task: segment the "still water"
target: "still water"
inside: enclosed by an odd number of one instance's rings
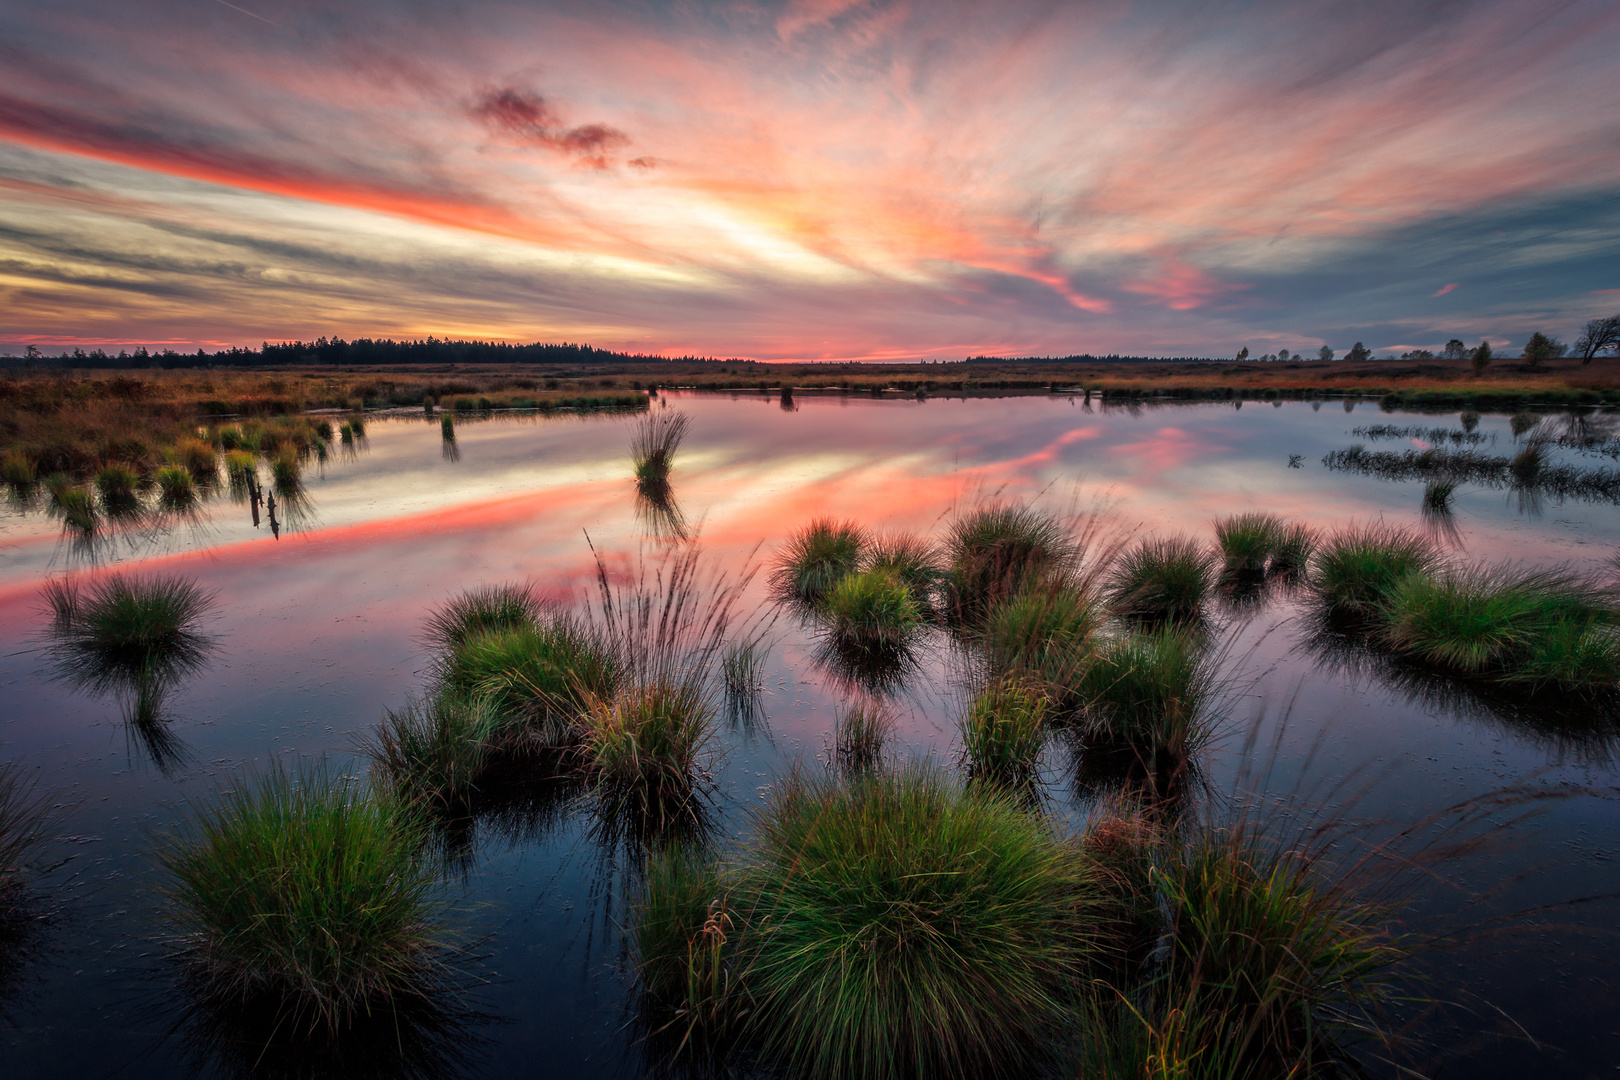
[[[215,592],[213,660],[166,702],[174,754],[161,763],[121,721],[118,704],[58,682],[42,650],[44,580],[84,567],[46,516],[10,507],[0,512],[0,758],[24,761],[59,798],[64,815],[33,893],[44,918],[20,961],[0,968],[0,1038],[8,1077],[227,1075],[270,1067],[247,1035],[193,1024],[165,946],[151,853],[190,800],[268,763],[325,759],[342,774],[364,771],[354,746],[379,717],[421,687],[428,658],[417,637],[430,607],[474,584],[528,578],[559,594],[590,588],[598,553],[623,568],[666,547],[671,523],[638,509],[627,451],[634,417],[500,418],[459,424],[453,448],[420,415],[371,419],[363,446],[307,475],[307,504],[255,526],[247,506],[220,499],[191,521],[129,531],[104,544],[100,559],[121,569],[185,574]],[[1620,544],[1620,508],[1463,484],[1446,521],[1420,513],[1422,485],[1324,467],[1324,454],[1361,442],[1373,449],[1426,449],[1422,436],[1369,441],[1358,426],[1458,427],[1457,417],[1382,413],[1372,403],[1209,404],[1107,409],[1065,396],[917,400],[805,394],[788,410],[770,396],[674,394],[655,406],[688,412],[692,425],[671,477],[680,513],[714,565],[739,573],[816,515],[851,518],[877,529],[938,533],[952,513],[988,498],[1033,499],[1058,513],[1101,513],[1116,534],[1181,533],[1209,540],[1213,518],[1257,508],[1325,529],[1378,519],[1430,529],[1461,558],[1606,569]],[[1387,684],[1322,663],[1305,646],[1295,609],[1282,597],[1258,609],[1221,615],[1231,690],[1206,770],[1211,787],[1317,799],[1389,833],[1495,791],[1521,792],[1493,821],[1522,817],[1526,794],[1554,794],[1425,889],[1409,912],[1413,930],[1461,929],[1461,942],[1424,960],[1424,994],[1445,1007],[1410,1010],[1407,1063],[1437,1077],[1610,1076],[1620,1062],[1620,1006],[1612,963],[1620,886],[1620,790],[1608,732]],[[529,819],[478,826],[470,860],[445,877],[469,951],[469,1008],[440,1039],[383,1069],[433,1075],[633,1077],[649,1068],[632,1023],[632,987],[621,924],[634,889],[634,867],[595,830],[588,811],[565,804]],[[843,691],[815,662],[811,636],[787,614],[772,622],[762,722],[723,725],[713,788],[722,837],[742,835],[763,788],[796,762],[819,768]],[[955,761],[954,720],[962,702],[944,656],[932,656],[899,694],[901,753]],[[1511,456],[1518,443],[1505,416],[1484,416],[1476,428],[1480,452]],[[1056,750],[1045,768],[1049,800],[1060,812],[1074,804],[1072,775]],[[769,619],[763,572],[749,594]],[[1568,461],[1595,468],[1612,462],[1560,450]]]

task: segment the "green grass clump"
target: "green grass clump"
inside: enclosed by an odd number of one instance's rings
[[[356,436],[355,425],[351,422],[345,422],[339,426],[339,439],[341,444],[345,446],[353,446]]]
[[[920,609],[926,610],[931,604],[934,590],[941,576],[937,555],[925,539],[911,534],[899,534],[879,537],[871,542],[866,561],[866,569],[892,572],[907,586]]]
[[[830,519],[817,519],[792,537],[778,557],[778,567],[775,576],[778,587],[784,593],[806,603],[817,603],[846,576],[855,572],[867,545],[867,538],[863,528],[851,522],[837,522]]]
[[[1132,618],[1155,620],[1189,620],[1198,618],[1214,584],[1214,561],[1210,553],[1195,541],[1180,537],[1143,540],[1121,557],[1113,570],[1109,584],[1110,601],[1115,610]]]
[[[877,768],[881,763],[884,746],[895,725],[895,717],[892,709],[878,699],[866,699],[853,702],[835,715],[832,752],[834,764],[845,771],[859,773]]]
[[[1271,574],[1295,576],[1305,573],[1318,542],[1316,533],[1308,527],[1297,523],[1281,523],[1271,551],[1271,559],[1268,569]]]
[[[1217,690],[1215,671],[1197,634],[1172,626],[1145,632],[1128,632],[1103,640],[1094,651],[1079,690],[1086,707],[1081,731],[1088,746],[1125,747],[1180,759],[1194,751],[1205,736],[1205,717]]]
[[[589,770],[599,786],[655,801],[688,793],[699,773],[702,756],[714,737],[712,713],[700,689],[689,685],[654,684],[627,688],[611,699],[597,701],[586,715],[584,755]]]
[[[1392,998],[1392,971],[1407,951],[1385,932],[1388,908],[1358,899],[1345,880],[1332,878],[1321,865],[1321,852],[1306,844],[1284,844],[1241,822],[1234,827],[1200,830],[1183,850],[1171,853],[1157,877],[1171,920],[1171,949],[1166,976],[1167,1001],[1154,1034],[1166,1057],[1193,1065],[1192,1075],[1244,1075],[1309,1076],[1331,1066],[1337,1054],[1329,1039],[1337,1034],[1371,1032],[1378,1007]]]
[[[167,510],[187,510],[196,503],[197,491],[190,472],[183,466],[169,466],[159,470],[156,475],[156,481],[159,488],[161,504]]]
[[[1407,529],[1379,524],[1344,530],[1328,538],[1317,551],[1312,561],[1311,583],[1322,601],[1331,609],[1347,613],[1366,615],[1374,612],[1383,604],[1397,584],[1410,573],[1427,573],[1439,564],[1439,556],[1432,543],[1419,534]]]
[[[1227,517],[1215,523],[1215,533],[1228,571],[1263,573],[1280,537],[1286,529],[1286,524],[1274,515],[1261,512],[1250,512]]]
[[[441,437],[444,442],[454,442],[456,438],[454,421],[453,416],[450,412],[443,412],[441,416],[440,427],[441,425]]]
[[[998,601],[1011,596],[1036,583],[1061,578],[1076,562],[1075,544],[1063,522],[1028,505],[997,502],[977,509],[951,523],[944,546],[948,565],[944,585],[947,603],[955,616],[972,621],[981,617]]]
[[[205,487],[212,485],[217,480],[218,466],[218,456],[213,446],[199,439],[185,439],[177,443],[172,450],[172,458],[174,463],[186,469],[195,483]]]
[[[301,473],[302,463],[297,453],[290,449],[284,449],[278,453],[271,463],[272,481],[277,492],[285,496],[299,493],[302,489]]]
[[[637,422],[631,448],[637,483],[644,485],[658,485],[667,481],[672,468],[675,455],[689,428],[691,418],[685,413],[660,411],[647,414]]]
[[[1620,619],[1611,591],[1563,570],[1517,571],[1502,567],[1407,575],[1389,591],[1380,616],[1380,638],[1396,652],[1428,664],[1466,674],[1492,674],[1522,681],[1548,681],[1570,686],[1611,684],[1617,675],[1613,659],[1615,628]]]
[[[59,484],[48,481],[47,486],[50,496],[52,512],[61,518],[65,528],[82,536],[92,536],[101,526],[101,517],[93,496],[88,490],[67,483]],[[59,476],[53,476],[50,481],[56,481]]]
[[[972,778],[1012,787],[1026,785],[1033,779],[1046,738],[1047,699],[1040,690],[1021,684],[1016,678],[1006,678],[993,683],[977,695],[960,722],[963,759]]]
[[[738,937],[741,929],[728,906],[729,884],[716,861],[678,845],[652,855],[646,863],[642,896],[633,909],[630,930],[639,975],[644,990],[679,1029],[684,1044],[695,1035],[717,1035],[740,1019],[736,1010]]]
[[[584,714],[592,700],[612,697],[622,681],[624,665],[601,637],[560,614],[540,624],[474,633],[448,652],[441,662],[441,676],[446,687],[457,693],[486,698],[501,722],[501,739],[512,744],[545,749],[576,744]]]
[[[195,966],[209,995],[238,1001],[272,997],[293,1024],[333,1031],[376,1004],[425,993],[436,980],[444,934],[435,895],[436,868],[428,863],[421,826],[406,804],[336,778],[323,768],[292,777],[279,768],[256,778],[248,778],[195,807],[179,835],[156,853],[166,875],[165,893],[188,960]]]
[[[845,649],[861,653],[882,653],[902,649],[923,625],[923,614],[912,591],[898,574],[886,567],[852,573],[842,578],[821,600],[821,610],[833,635]]]
[[[15,491],[27,491],[32,489],[38,478],[34,462],[25,455],[17,451],[9,451],[0,460],[0,479]]]
[[[517,629],[538,625],[546,607],[530,582],[483,585],[465,591],[434,610],[428,618],[424,635],[426,643],[439,650],[454,649],[476,634]]]
[[[1076,849],[1009,798],[961,788],[936,772],[913,767],[897,774],[869,772],[844,783],[798,775],[778,783],[758,820],[758,837],[738,871],[735,910],[749,913],[743,946],[746,986],[754,1006],[748,1025],[763,1057],[794,1076],[888,1078],[974,1074],[1024,1076],[1037,1071],[1055,1033],[1062,1031],[1089,949],[1085,915],[1090,880]]]
[[[68,677],[96,692],[132,690],[143,697],[159,693],[177,679],[200,669],[206,660],[212,641],[198,626],[214,602],[214,596],[193,581],[176,577],[145,577],[117,574],[96,579],[85,587],[71,581],[51,581],[44,594],[53,617],[51,646]]]
[[[225,456],[227,474],[231,481],[238,484],[246,482],[247,478],[254,475],[256,471],[256,460],[253,454],[247,451],[234,449],[227,452]]]
[[[1450,510],[1453,495],[1458,485],[1455,481],[1447,479],[1429,481],[1425,486],[1422,500],[1425,510],[1441,512]]]
[[[457,814],[466,812],[498,734],[499,721],[482,698],[440,693],[421,699],[410,699],[401,710],[389,710],[364,748],[373,763],[374,775],[386,790],[403,802],[419,805],[435,814]]]
[[[103,507],[111,514],[125,513],[138,506],[139,475],[129,466],[119,463],[104,466],[96,475],[95,484],[100,494]]]
[[[1067,708],[1073,704],[1073,691],[1086,665],[1092,637],[1100,622],[1097,607],[1082,589],[1069,584],[1035,585],[992,607],[978,640],[991,678],[1010,676],[1038,685],[1054,704]]]

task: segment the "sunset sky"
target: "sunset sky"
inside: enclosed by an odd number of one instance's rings
[[[1614,1],[1213,3],[696,2],[676,3],[297,2],[293,0],[63,0],[0,6],[0,353],[138,345],[192,350],[323,335],[582,341],[612,349],[782,359],[959,359],[968,353],[1210,355],[1365,344],[1381,352],[1440,346],[1451,336],[1514,347],[1537,328],[1571,340],[1585,319],[1620,311],[1620,11]]]

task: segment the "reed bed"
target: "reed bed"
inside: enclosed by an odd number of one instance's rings
[[[431,993],[439,979],[447,937],[436,887],[437,870],[427,862],[422,828],[408,805],[336,778],[323,767],[294,776],[279,768],[242,781],[195,805],[179,834],[155,853],[165,873],[164,892],[183,957],[196,972],[206,996],[239,1001],[269,999],[290,1024],[312,1032],[341,1030],[358,1014],[383,1003]]]

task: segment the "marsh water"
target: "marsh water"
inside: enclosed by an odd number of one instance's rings
[[[1033,499],[1061,514],[1101,513],[1117,536],[1178,532],[1210,540],[1213,518],[1258,508],[1323,529],[1378,520],[1428,529],[1459,558],[1607,569],[1620,541],[1620,506],[1464,483],[1444,516],[1421,511],[1423,484],[1323,465],[1332,450],[1427,448],[1421,434],[1368,439],[1366,426],[1459,429],[1457,416],[1408,415],[1340,401],[1105,407],[1065,395],[931,399],[802,393],[789,409],[768,395],[672,393],[654,404],[692,417],[671,481],[681,523],[638,503],[627,451],[635,416],[499,416],[458,422],[453,446],[421,414],[370,418],[362,443],[307,474],[303,501],[255,524],[251,506],[221,496],[189,518],[126,528],[98,544],[96,566],[187,575],[216,593],[209,664],[165,699],[162,748],[123,722],[120,703],[62,682],[42,647],[49,620],[39,591],[49,577],[87,570],[86,553],[65,542],[51,517],[14,505],[0,512],[0,757],[24,762],[57,797],[62,817],[31,892],[35,921],[15,962],[0,967],[0,1043],[8,1077],[226,1075],[258,1071],[614,1077],[648,1073],[622,923],[636,886],[634,861],[568,793],[474,826],[465,857],[445,871],[444,886],[468,954],[460,1004],[384,1054],[309,1061],[264,1054],[262,1032],[197,1020],[167,949],[153,853],[192,800],[270,764],[325,761],[344,776],[365,771],[355,745],[384,713],[421,688],[429,658],[418,638],[429,608],[469,585],[527,578],[560,595],[590,591],[598,559],[615,571],[657,558],[684,530],[716,568],[741,574],[814,516],[849,517],[875,529],[938,533],[951,514],[988,498]],[[1391,833],[1418,823],[1414,849],[1455,827],[1481,833],[1483,848],[1425,869],[1405,918],[1411,932],[1454,939],[1421,957],[1415,1003],[1396,1017],[1408,1066],[1439,1077],[1610,1076],[1620,1064],[1620,997],[1613,963],[1620,877],[1616,736],[1604,719],[1492,700],[1337,663],[1310,644],[1294,598],[1281,594],[1218,611],[1228,689],[1202,778],[1216,796],[1250,790]],[[757,719],[722,719],[711,774],[718,844],[744,837],[763,790],[789,768],[821,768],[845,683],[818,663],[812,629],[770,611],[763,572],[748,593],[772,645]],[[948,649],[940,643],[894,693],[902,719],[892,752],[954,764],[960,695]],[[1083,814],[1086,793],[1060,746],[1044,763],[1044,797],[1057,814]],[[1484,416],[1475,430],[1481,450],[1510,456],[1518,443],[1507,416]],[[1449,810],[1501,792],[1499,809],[1463,827]],[[1561,449],[1559,459],[1594,469],[1613,462]]]

